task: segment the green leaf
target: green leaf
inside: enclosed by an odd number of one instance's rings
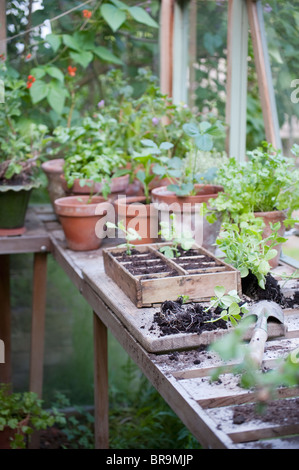
[[[49,88],[49,92],[47,96],[47,99],[49,104],[56,113],[60,115],[63,112],[66,95],[65,91],[61,86],[61,85],[54,81],[50,83]]]
[[[81,46],[77,40],[72,36],[70,35],[65,34],[62,36],[63,44],[70,48],[77,51],[82,52]]]
[[[43,78],[46,74],[45,68],[43,67],[35,67],[31,69],[30,73],[37,79]]]
[[[266,253],[265,258],[265,260],[268,261],[275,257],[277,254],[277,250],[273,249],[271,249]]]
[[[233,302],[229,307],[228,314],[234,316],[239,315],[240,312],[240,308],[237,302]]]
[[[83,52],[78,53],[76,52],[71,52],[70,55],[74,62],[79,64],[84,68],[86,68],[92,60],[93,59],[93,55],[91,52],[85,51]]]
[[[183,125],[183,129],[185,133],[191,137],[195,137],[199,135],[199,131],[197,125],[193,123],[187,123]]]
[[[54,66],[48,66],[47,68],[46,66],[46,71],[51,77],[55,78],[61,82],[62,84],[64,81],[64,75],[59,68],[58,68]]]
[[[208,134],[204,134],[196,136],[195,141],[196,144],[199,149],[203,151],[208,151],[212,150],[213,146],[213,141],[212,137]]]
[[[99,58],[107,62],[115,63],[116,64],[121,65],[124,63],[108,49],[102,46],[98,46],[94,48],[93,51]]]
[[[259,273],[265,275],[269,272],[270,268],[270,267],[269,263],[265,260],[261,260],[260,264],[259,262],[258,271]]]
[[[126,16],[125,12],[118,8],[110,4],[103,4],[100,9],[102,15],[105,20],[113,31],[114,32],[116,32],[124,22],[126,20]]]
[[[138,22],[146,25],[152,27],[158,28],[159,26],[157,22],[142,8],[137,6],[133,6],[128,9],[129,12],[134,19]]]
[[[41,80],[36,80],[33,84],[30,89],[30,94],[33,104],[35,104],[39,102],[46,97],[47,97],[49,90],[48,84]]]
[[[110,0],[111,4],[112,3],[118,8],[122,10],[128,10],[129,8],[126,4],[119,0]]]
[[[225,287],[223,286],[216,286],[214,289],[215,295],[219,298],[220,298],[225,295]]]
[[[46,42],[48,42],[51,47],[55,53],[56,52],[57,52],[61,44],[61,37],[55,34],[51,34],[53,33],[49,34],[45,37]]]

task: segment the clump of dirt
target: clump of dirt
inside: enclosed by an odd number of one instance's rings
[[[294,295],[290,298],[285,297],[277,280],[269,273],[266,275],[265,289],[262,289],[258,284],[256,276],[250,272],[247,277],[241,279],[242,285],[242,293],[248,297],[255,301],[264,300],[273,301],[279,304],[284,308],[292,308],[299,305],[299,291],[294,292]]]
[[[176,301],[166,301],[161,304],[160,310],[154,314],[153,322],[158,324],[159,327],[163,336],[172,334],[185,333],[195,333],[200,334],[204,331],[210,331],[218,329],[227,329],[227,322],[222,319],[218,319],[217,321],[209,322],[212,320],[216,320],[220,313],[219,309],[211,309],[205,312],[205,309],[201,304],[197,303],[184,304],[182,298],[180,298]]]

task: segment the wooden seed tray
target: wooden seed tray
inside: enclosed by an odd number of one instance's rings
[[[104,267],[106,273],[122,290],[137,307],[150,307],[168,300],[176,300],[180,295],[188,296],[190,302],[209,301],[214,294],[214,287],[223,285],[227,291],[235,290],[241,295],[241,280],[239,271],[225,263],[203,248],[195,244],[191,250],[174,259],[168,259],[159,251],[160,247],[167,245],[166,243],[148,245],[140,245],[135,249],[140,253],[132,255],[129,259],[125,254],[126,248],[108,248],[103,250]]]

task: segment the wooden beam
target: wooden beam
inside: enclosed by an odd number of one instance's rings
[[[30,383],[29,385],[30,391],[36,392],[41,399],[42,395],[43,377],[44,353],[45,321],[46,295],[47,267],[47,253],[36,253],[34,257],[33,284],[33,294],[32,317],[31,344],[30,373]]]
[[[107,328],[98,315],[94,312],[93,320],[94,334],[94,388],[95,410],[95,449],[109,449],[109,408],[108,385],[108,351]]]
[[[281,148],[278,119],[272,80],[271,68],[268,53],[263,16],[262,6],[261,1],[247,0],[247,5],[249,22],[253,46],[256,69],[258,79],[259,91],[263,114],[265,128],[266,140],[271,143],[275,148]]]
[[[226,90],[227,94],[226,115],[226,122],[228,126],[227,141],[227,151],[228,155],[241,161],[245,160],[246,150],[246,125],[247,103],[247,64],[248,42],[248,20],[245,0],[229,0],[228,7],[227,65],[227,83]]]
[[[0,339],[4,342],[5,362],[0,364],[0,383],[11,383],[11,320],[10,297],[10,258],[8,254],[0,255],[0,325]]]
[[[7,55],[7,45],[6,41],[7,37],[6,26],[6,1],[4,0],[0,0],[0,56],[3,54],[6,59]]]
[[[174,11],[174,0],[162,0],[160,18],[160,87],[163,94],[167,94],[168,96],[172,96],[172,77],[173,61],[172,57],[173,41],[173,33]]]

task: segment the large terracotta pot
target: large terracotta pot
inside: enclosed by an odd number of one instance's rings
[[[41,166],[47,177],[48,181],[48,187],[47,187],[51,203],[54,209],[54,201],[59,198],[63,197],[67,194],[62,186],[62,183],[60,177],[63,173],[64,159],[54,159],[44,162]]]
[[[93,193],[101,194],[103,187],[103,183],[93,183],[92,181],[88,182],[83,186],[80,185],[80,180],[76,179],[72,187],[68,188],[64,175],[60,176],[62,184],[64,189],[67,193],[89,195],[91,192],[91,188]],[[112,178],[110,186],[111,192],[111,198],[112,200],[118,196],[116,195],[125,195],[129,182],[129,175],[124,175],[114,178]]]
[[[283,237],[285,233],[285,226],[283,222],[286,218],[285,211],[272,211],[268,212],[254,212],[255,217],[259,217],[263,219],[265,226],[263,233],[263,237],[266,238],[271,235],[272,231],[270,225],[274,223],[280,222],[281,226],[278,232],[279,236]],[[282,243],[274,247],[277,251],[277,256],[269,261],[271,268],[274,268],[278,266],[282,248]]]
[[[201,215],[201,206],[203,202],[207,202],[211,199],[215,199],[219,192],[223,191],[223,187],[215,185],[207,185],[195,184],[196,195],[180,197],[173,192],[168,190],[167,187],[163,186],[153,189],[151,193],[153,202],[159,213],[159,221],[171,223],[170,218],[171,213],[175,214],[175,220],[176,228],[179,233],[191,232],[195,242],[213,253],[216,250],[214,244],[221,228],[221,217],[219,216],[216,222],[212,224],[207,221],[205,217]]]
[[[116,211],[117,219],[122,221],[127,229],[132,228],[136,230],[141,237],[141,240],[137,240],[131,241],[133,245],[145,244],[150,243],[155,243],[158,239],[158,214],[153,204],[145,204],[146,199],[145,196],[133,196],[135,197],[119,198],[114,201]]]
[[[75,251],[86,251],[98,249],[101,245],[105,234],[101,220],[110,210],[111,204],[100,196],[93,196],[89,203],[89,196],[84,195],[80,196],[69,196],[55,200],[55,210],[61,223],[66,239],[68,247]],[[105,222],[107,221],[105,217]]]

